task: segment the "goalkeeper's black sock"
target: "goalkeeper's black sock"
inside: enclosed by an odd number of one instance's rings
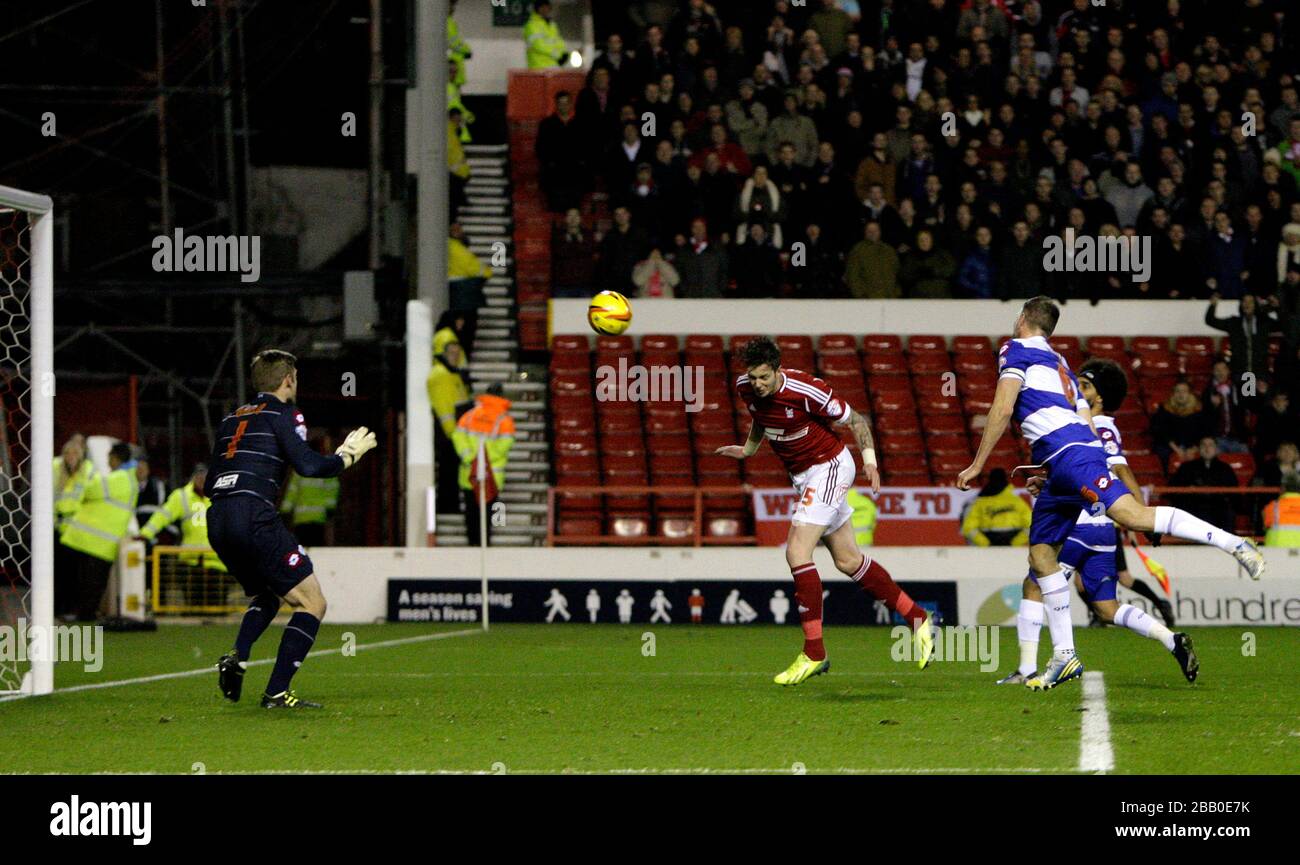
[[[1132,584],[1129,588],[1149,601],[1154,605],[1158,605],[1160,600],[1157,596],[1144,581],[1134,578]]]
[[[291,680],[310,650],[319,629],[320,621],[314,616],[305,612],[296,612],[291,618],[286,627],[281,641],[277,659],[266,690],[267,695],[275,696],[288,689]]]
[[[249,659],[254,642],[261,636],[277,614],[281,603],[278,597],[270,593],[265,593],[255,597],[244,615],[234,646],[234,651],[239,661],[243,662]]]

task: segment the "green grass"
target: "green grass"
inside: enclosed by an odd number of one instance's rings
[[[251,668],[242,704],[229,705],[218,695],[213,673],[0,703],[0,772],[191,772],[198,762],[209,772],[468,771],[507,772],[713,771],[788,772],[799,762],[809,771],[1075,772],[1079,756],[1081,689],[1077,681],[1045,694],[995,685],[976,663],[937,663],[925,672],[891,660],[888,628],[839,628],[827,632],[832,671],[791,690],[774,686],[770,678],[791,660],[801,643],[797,627],[507,625],[482,633],[310,658],[294,683],[301,694],[327,704],[320,712],[265,712],[256,706],[270,666]],[[1201,682],[1189,687],[1159,644],[1115,629],[1076,631],[1085,664],[1104,673],[1116,773],[1295,773],[1300,765],[1300,691],[1294,669],[1300,637],[1295,629],[1259,628],[1256,656],[1243,658],[1239,629],[1203,629],[1192,632],[1202,661]],[[198,669],[210,664],[233,639],[233,626],[165,626],[154,634],[107,634],[103,669],[94,675],[66,663],[56,671],[59,688]],[[360,645],[436,633],[427,625],[324,626],[316,648],[338,648],[349,631]],[[1015,627],[1001,629],[1001,668],[1008,671],[1017,659]],[[276,625],[258,645],[253,659],[273,658],[281,630]],[[642,634],[655,631],[655,655],[643,655]]]

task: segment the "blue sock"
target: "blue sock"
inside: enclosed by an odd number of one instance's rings
[[[261,636],[277,614],[281,603],[280,599],[273,594],[265,593],[254,598],[244,616],[234,646],[234,651],[241,662],[249,660],[253,643]]]
[[[291,680],[310,650],[318,631],[320,623],[317,618],[306,612],[297,612],[290,619],[283,634],[276,662],[266,690],[267,694],[273,696],[287,690]]]

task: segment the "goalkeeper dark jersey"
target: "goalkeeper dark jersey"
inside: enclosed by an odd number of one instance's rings
[[[303,415],[297,407],[286,403],[269,393],[259,393],[253,402],[242,406],[221,421],[203,493],[215,501],[238,496],[253,496],[275,506],[289,467],[303,477],[335,477],[344,470],[344,459],[336,454],[324,456],[316,452],[306,443],[307,429]]]

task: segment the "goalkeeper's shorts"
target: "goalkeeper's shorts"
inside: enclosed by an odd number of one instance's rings
[[[250,597],[269,591],[282,598],[313,572],[313,565],[305,550],[284,524],[275,508],[255,495],[224,497],[213,502],[206,515],[209,544]]]

